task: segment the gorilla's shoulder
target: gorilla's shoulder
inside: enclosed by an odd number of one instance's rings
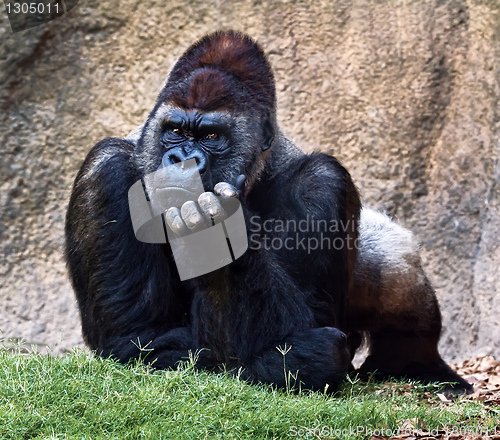
[[[132,157],[135,147],[131,142],[118,138],[105,138],[99,142],[91,149],[82,165],[76,180],[87,179],[109,178],[113,180],[124,176],[124,174],[130,176],[130,172],[133,167],[132,162]]]
[[[312,184],[321,186],[339,183],[345,183],[346,179],[350,181],[350,175],[344,166],[334,157],[323,153],[316,152],[291,159],[286,168],[282,170],[282,176],[290,180],[303,183],[308,181]]]

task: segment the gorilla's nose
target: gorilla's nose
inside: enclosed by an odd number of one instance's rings
[[[168,167],[169,165],[173,165],[173,164],[182,162],[186,160],[186,156],[182,150],[180,149],[175,148],[170,150],[163,155],[162,162],[162,167]]]
[[[207,167],[207,161],[204,154],[198,151],[192,151],[187,154],[180,148],[172,148],[163,155],[161,167],[165,167],[191,159],[195,159],[197,164],[198,169],[201,175],[206,171]]]
[[[195,151],[190,154],[189,155],[188,159],[194,158],[196,160],[199,172],[202,174],[206,171],[207,167],[207,160],[204,154],[200,152],[196,151]]]

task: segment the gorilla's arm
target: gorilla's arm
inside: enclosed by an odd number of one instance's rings
[[[321,327],[293,334],[277,346],[265,351],[259,356],[255,356],[242,373],[242,377],[248,380],[278,385],[279,387],[303,388],[321,391],[335,391],[340,383],[344,380],[347,367],[350,362],[350,357],[346,349],[346,335],[334,327]]]
[[[88,155],[75,181],[67,215],[66,228],[66,252],[72,281],[80,308],[84,338],[90,347],[105,355],[111,354],[123,362],[149,352],[149,358],[158,358],[157,365],[165,367],[173,365],[190,350],[195,350],[189,330],[175,328],[189,324],[188,308],[191,298],[183,291],[167,245],[148,244],[138,241],[134,234],[128,206],[128,190],[140,177],[133,162],[133,145],[120,139],[110,138],[99,142]]]
[[[307,304],[312,309],[318,326],[334,326],[344,331],[345,301],[353,274],[357,251],[358,225],[360,209],[359,195],[348,172],[335,158],[318,153],[308,155],[303,154],[281,166],[273,174],[271,178],[261,180],[249,196],[248,202],[250,223],[249,228],[250,232],[249,241],[258,245],[266,240],[284,271],[288,273],[300,289],[307,289],[313,292]],[[273,241],[284,246],[272,246]]]

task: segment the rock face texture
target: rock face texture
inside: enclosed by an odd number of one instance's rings
[[[336,155],[349,169],[367,205],[384,210],[413,231],[420,240],[425,267],[440,299],[445,328],[440,348],[448,362],[477,354],[500,355],[500,106],[500,5],[497,0],[292,1],[246,0],[227,2],[221,0],[187,1],[81,1],[70,13],[45,25],[12,35],[5,13],[0,15],[0,317],[1,338],[23,338],[31,343],[51,346],[57,352],[82,343],[78,313],[62,256],[64,219],[72,182],[88,150],[104,136],[124,136],[145,120],[174,61],[193,41],[214,30],[231,28],[247,32],[262,44],[275,70],[278,92],[279,119],[286,133],[308,152],[316,149]]]

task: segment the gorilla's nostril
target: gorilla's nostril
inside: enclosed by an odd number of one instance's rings
[[[198,152],[195,152],[188,157],[190,158],[194,158],[196,161],[198,169],[201,175],[207,168],[207,161],[205,157],[202,153]]]
[[[185,160],[184,156],[181,152],[173,150],[169,151],[164,154],[162,160],[162,164],[164,167],[175,164],[175,163],[179,163]]]
[[[204,159],[199,159],[201,160],[197,160],[197,162],[198,168],[201,174],[205,171],[207,167],[206,164],[206,160]]]

